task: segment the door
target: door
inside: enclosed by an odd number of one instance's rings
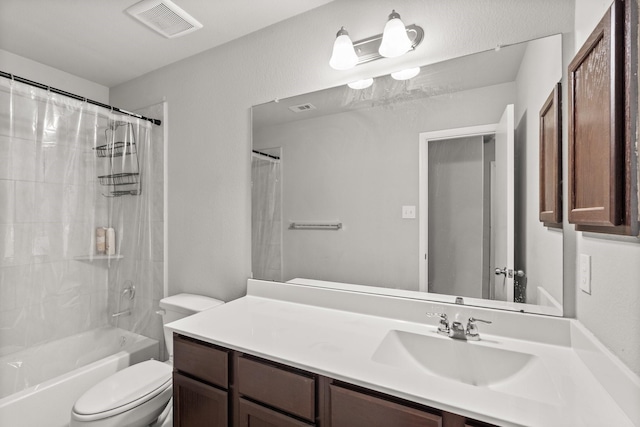
[[[430,162],[429,155],[429,147],[430,143],[439,141],[490,135],[495,135],[497,123],[496,124],[484,125],[427,132],[420,133],[419,138],[419,243],[419,290],[425,292],[435,292],[429,288],[429,259],[433,258],[430,253],[429,248],[430,237],[429,232],[429,173],[430,175],[429,166]],[[479,247],[475,249],[479,252],[483,249]],[[481,277],[478,277],[477,283],[481,282]],[[438,203],[437,198],[431,202]],[[482,292],[479,287],[478,292]],[[448,293],[453,295],[453,291]]]
[[[506,108],[496,130],[495,145],[495,180],[493,184],[492,213],[492,250],[495,263],[495,275],[494,280],[495,300],[514,302],[514,250],[514,144],[515,133],[514,114],[514,107],[511,103]]]

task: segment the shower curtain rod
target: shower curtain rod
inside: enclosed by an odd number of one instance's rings
[[[268,154],[265,153],[257,150],[252,150],[252,153],[267,157],[272,159],[279,160],[280,160],[280,157]]]
[[[115,107],[105,104],[74,94],[58,89],[33,81],[2,71],[0,71],[0,76],[22,83],[37,87],[58,94],[65,96],[107,109],[111,110],[112,112],[116,112],[148,121],[156,125],[161,125],[161,120],[150,118]]]

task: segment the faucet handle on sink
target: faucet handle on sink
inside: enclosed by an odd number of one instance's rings
[[[438,327],[438,333],[444,335],[448,336],[449,334],[450,329],[447,316],[445,313],[427,312],[427,316],[432,317],[440,317],[440,321]]]
[[[465,333],[467,340],[480,340],[478,328],[475,322],[480,322],[488,324],[492,323],[491,321],[470,317],[468,321]]]

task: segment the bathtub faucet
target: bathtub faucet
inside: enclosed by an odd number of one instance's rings
[[[131,311],[130,310],[127,310],[118,312],[112,314],[112,318],[116,318],[122,316],[126,316],[131,315]]]

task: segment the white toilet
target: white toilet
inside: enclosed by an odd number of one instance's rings
[[[77,400],[72,410],[70,427],[131,427],[171,425],[172,417],[170,401],[172,396],[172,375],[173,347],[172,334],[164,330],[165,341],[169,356],[169,361],[165,363],[154,360],[145,361],[124,369],[96,384]],[[223,304],[222,301],[198,295],[178,294],[161,300],[159,305],[163,310],[163,324],[165,324],[214,307]]]

